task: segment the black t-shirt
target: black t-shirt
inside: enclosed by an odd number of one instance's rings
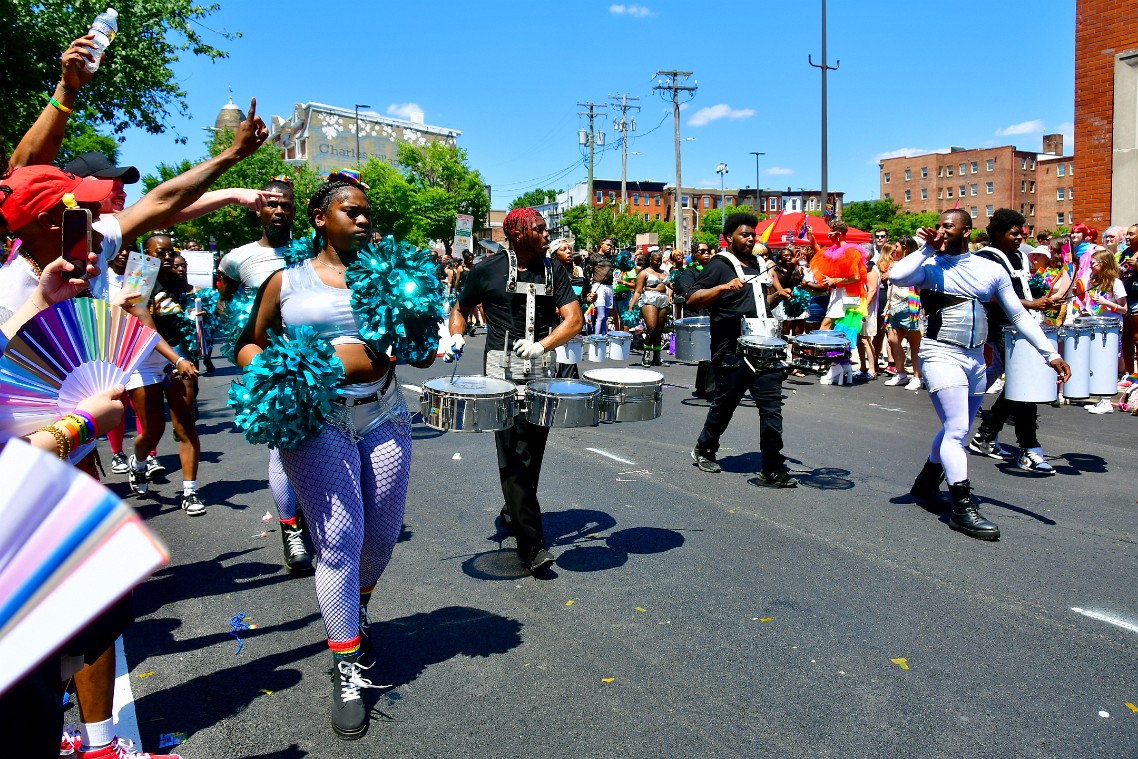
[[[994,338],[1005,325],[1009,324],[1010,320],[996,299],[984,303],[987,314],[989,336]],[[982,248],[974,254],[978,256],[994,262],[1000,266],[1010,277],[1013,289],[1019,299],[1029,299],[1029,295],[1024,293],[1020,278],[1012,275],[1002,259],[990,248]],[[1004,253],[1013,270],[1023,269],[1025,265],[1021,253],[1018,250]]]
[[[741,318],[758,318],[753,290],[759,283],[751,281],[738,291],[724,293],[706,308],[711,318],[710,326],[712,355],[717,356],[724,350],[735,351],[735,342],[741,333]],[[733,265],[724,257],[716,255],[709,261],[692,287],[692,291],[713,288],[738,278]],[[748,259],[739,258],[745,281],[749,278],[760,276],[757,260],[753,256]]]
[[[675,282],[675,292],[682,297],[686,299],[693,289],[696,282],[703,272],[703,267],[694,264],[682,270]],[[689,309],[685,305],[684,310],[685,317],[696,316],[705,316],[709,315],[708,309],[696,310]]]
[[[470,270],[458,299],[459,304],[468,309],[482,304],[488,323],[487,350],[502,350],[508,330],[510,347],[525,335],[526,297],[524,292],[507,294],[508,254],[492,256],[473,266]],[[576,300],[567,272],[556,261],[551,265],[552,275],[551,296],[536,296],[535,338],[540,340],[561,322],[558,309]],[[545,279],[545,259],[538,259],[530,269],[518,271],[518,283],[529,282],[543,283]]]
[[[607,256],[599,252],[595,252],[588,257],[587,264],[589,275],[593,281],[612,287],[614,279],[614,270],[615,253]]]

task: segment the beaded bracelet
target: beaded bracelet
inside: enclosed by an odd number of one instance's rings
[[[91,439],[97,438],[101,435],[93,416],[87,412],[76,409],[73,413],[86,421],[90,427],[90,435]]]
[[[73,109],[67,107],[61,104],[54,96],[49,96],[49,104],[65,114],[72,114]]]
[[[36,431],[46,432],[50,433],[56,441],[56,450],[58,458],[66,461],[68,458],[72,449],[71,441],[67,434],[54,425],[48,425]]]

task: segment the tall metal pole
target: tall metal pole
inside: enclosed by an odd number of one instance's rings
[[[756,191],[757,195],[755,213],[757,214],[765,210],[763,206],[761,190],[761,185],[759,165],[759,156],[765,156],[765,152],[761,152],[751,151],[750,154],[755,156],[756,174]]]
[[[621,149],[622,157],[621,180],[621,194],[620,213],[627,213],[628,209],[627,200],[627,157],[628,133],[635,130],[635,120],[629,121],[626,114],[630,110],[640,111],[640,107],[636,105],[629,105],[629,101],[638,101],[639,97],[631,97],[625,94],[620,96],[610,95],[610,100],[617,101],[613,106],[621,111],[621,118],[613,124],[615,129],[621,133]]]
[[[355,104],[355,127],[356,149],[357,168],[362,167],[362,160],[360,154],[360,141],[359,118],[359,108],[368,108],[371,106],[364,104]]]
[[[721,203],[720,207],[721,215],[721,237],[725,229],[726,208],[725,201],[725,177],[728,172],[728,166],[724,162],[717,165],[716,171],[721,177]]]
[[[674,219],[676,227],[676,248],[680,250],[686,250],[683,229],[683,221],[681,205],[682,195],[680,119],[680,111],[679,92],[694,93],[697,89],[697,85],[680,85],[679,80],[689,78],[693,72],[671,70],[669,71],[657,71],[655,75],[669,77],[667,82],[662,81],[652,88],[654,92],[669,92],[673,108],[676,175],[676,185],[673,201]]]
[[[590,102],[586,103],[578,102],[577,106],[589,109],[585,112],[578,112],[578,115],[588,116],[589,124],[587,137],[588,147],[588,194],[587,209],[588,231],[586,238],[586,245],[591,248],[592,223],[594,203],[594,150],[596,142],[594,128],[594,121],[597,115],[596,110],[607,108],[606,104]]]
[[[821,70],[821,189],[823,212],[828,201],[828,163],[827,72],[831,70],[837,70],[840,66],[840,60],[836,61],[836,65],[832,67],[827,65],[827,50],[826,45],[827,35],[826,12],[826,0],[821,0],[822,11],[821,22],[821,32],[822,60],[820,64],[815,64],[808,54],[808,61],[811,66]]]

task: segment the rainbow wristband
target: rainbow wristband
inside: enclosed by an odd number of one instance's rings
[[[71,114],[74,110],[63,105],[53,96],[49,96],[49,104],[65,114]]]
[[[73,413],[83,419],[89,427],[89,431],[90,439],[96,439],[101,435],[93,416],[86,412],[79,410],[75,410]]]
[[[54,425],[70,436],[72,443],[72,448],[78,447],[84,443],[85,425],[81,419],[72,415],[68,415],[57,421]]]

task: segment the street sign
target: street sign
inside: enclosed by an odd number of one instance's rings
[[[457,214],[454,238],[452,249],[452,253],[460,255],[472,250],[472,232],[474,219],[472,215]]]

